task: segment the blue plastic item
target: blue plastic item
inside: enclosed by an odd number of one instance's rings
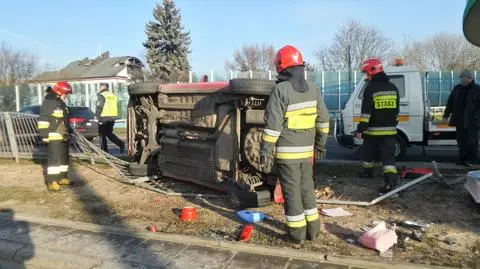
[[[265,218],[266,217],[265,213],[261,212],[252,211],[246,210],[241,210],[243,211],[238,211],[237,214],[242,221],[249,223],[257,223],[262,222]]]

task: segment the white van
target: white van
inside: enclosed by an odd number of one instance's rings
[[[434,145],[450,146],[457,145],[455,128],[441,123],[439,117],[434,117],[429,104],[426,88],[426,81],[422,74],[417,68],[412,66],[397,65],[395,66],[387,67],[385,71],[389,77],[391,82],[395,84],[399,90],[400,98],[400,120],[397,127],[398,133],[396,137],[395,154],[397,161],[406,157],[407,147],[413,145],[429,146]],[[360,119],[363,91],[366,85],[366,81],[362,80],[356,85],[355,89],[341,112],[340,118],[335,121],[334,132],[337,143],[342,146],[350,148],[355,148],[363,142],[355,138],[353,133],[356,129]]]

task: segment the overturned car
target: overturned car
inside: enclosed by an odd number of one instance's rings
[[[273,172],[268,175],[261,172],[260,157],[261,136],[264,124],[264,113],[268,98],[275,85],[275,80],[233,79],[228,82],[205,83],[161,84],[157,82],[141,82],[129,85],[130,97],[128,107],[127,134],[129,155],[133,157],[136,163],[133,167],[140,172],[145,169],[149,175],[158,174],[167,177],[190,182],[229,193],[232,201],[242,207],[261,207],[271,203],[273,190],[276,183],[275,168],[271,166]]]

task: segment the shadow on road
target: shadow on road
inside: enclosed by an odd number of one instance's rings
[[[0,253],[0,269],[25,269],[26,267],[25,262],[31,259],[35,256],[35,248],[32,241],[30,234],[30,223],[23,221],[16,221],[14,214],[15,214],[14,210],[7,208],[9,209],[0,209],[0,239],[4,239],[14,237],[19,240],[23,244],[29,247],[29,251],[24,253],[21,255],[16,255],[15,249],[11,249],[9,250],[3,249],[2,253]],[[3,259],[14,256],[15,261],[8,261]],[[9,241],[4,241],[8,244]],[[0,244],[2,244],[1,240]]]

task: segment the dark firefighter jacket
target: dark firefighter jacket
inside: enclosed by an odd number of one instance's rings
[[[368,81],[364,91],[361,111],[360,122],[357,127],[357,132],[364,133],[368,135],[379,136],[385,136],[396,135],[397,131],[396,127],[399,119],[399,93],[397,87],[392,83],[389,80],[385,73],[380,73],[373,76],[371,81]]]
[[[474,82],[473,82],[467,86],[464,86],[460,84],[455,86],[450,95],[448,99],[446,107],[444,113],[444,118],[450,117],[449,126],[455,126],[459,128],[480,128],[480,87]]]
[[[39,134],[42,139],[48,139],[48,141],[59,140],[65,141],[68,140],[68,137],[72,130],[69,124],[69,114],[68,109],[66,105],[55,93],[50,91],[46,95],[40,109],[40,113],[38,122],[38,126]]]
[[[262,147],[262,156],[270,156],[276,148],[275,156],[278,163],[298,163],[312,160],[314,154],[314,150],[320,151],[324,151],[329,129],[329,115],[320,90],[314,83],[304,80],[303,69],[290,69],[291,74],[288,79],[277,83],[269,98],[265,114],[266,125],[262,136],[263,140]]]

